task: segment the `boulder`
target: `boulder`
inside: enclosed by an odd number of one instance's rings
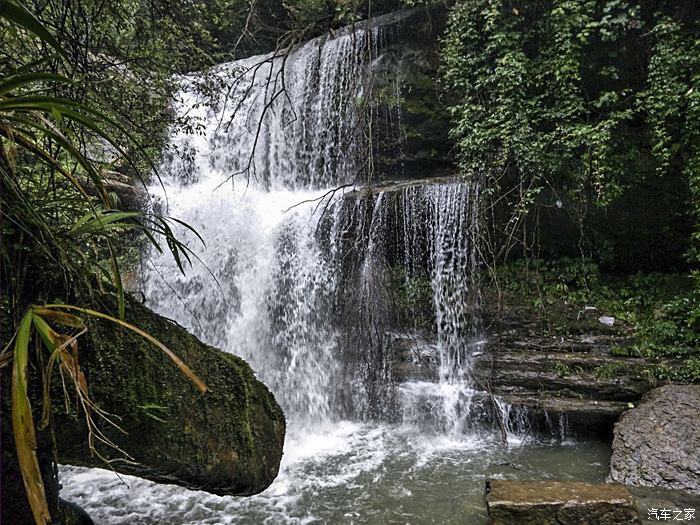
[[[494,480],[487,481],[486,498],[490,525],[637,525],[641,523],[633,498],[623,485],[613,484],[596,484],[568,481],[515,481]]]
[[[129,300],[125,319],[154,336],[174,352],[205,382],[209,390],[203,395],[160,350],[138,335],[109,321],[89,320],[87,333],[79,339],[79,363],[85,374],[91,398],[123,432],[93,413],[93,419],[103,434],[124,452],[113,449],[96,439],[95,447],[102,457],[92,454],[88,444],[88,431],[83,413],[76,413],[74,388],[66,377],[66,397],[57,372],[51,387],[53,426],[58,461],[62,463],[106,468],[105,458],[116,471],[163,483],[169,483],[222,495],[252,495],[267,488],[277,475],[282,454],[285,431],[285,418],[273,395],[241,358],[204,344],[175,323],[151,311],[136,301]],[[3,465],[1,484],[3,501],[13,501],[13,506],[3,506],[1,523],[23,524],[20,514],[26,498],[12,461],[15,455],[9,420],[9,399],[2,399]],[[31,377],[30,384],[35,422],[41,418],[41,383],[38,377]],[[44,481],[52,501],[56,501],[57,485],[50,462],[43,462]],[[45,451],[53,461],[50,429],[38,432],[40,459]],[[0,369],[3,391],[10,392],[8,367]]]
[[[629,485],[667,488],[700,493],[700,422],[697,415],[700,404],[700,385],[665,385],[649,392],[637,407],[624,413],[615,426],[609,479]]]

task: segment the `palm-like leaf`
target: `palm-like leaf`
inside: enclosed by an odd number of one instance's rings
[[[192,252],[174,234],[171,224],[177,224],[198,233],[181,221],[138,212],[114,210],[103,181],[103,166],[89,157],[89,145],[108,144],[139,174],[135,161],[127,152],[126,143],[140,150],[132,134],[106,111],[56,94],[73,84],[71,77],[42,69],[51,59],[63,60],[62,71],[70,71],[64,49],[45,27],[20,3],[13,0],[0,0],[0,16],[14,27],[27,31],[53,48],[57,54],[22,66],[0,80],[0,236],[9,231],[19,231],[17,246],[10,247],[0,238],[0,252],[5,268],[12,268],[27,250],[57,264],[74,281],[85,280],[89,291],[94,284],[103,289],[107,279],[116,293],[118,318],[89,308],[59,304],[28,308],[21,319],[13,338],[0,353],[0,368],[12,365],[12,421],[19,464],[30,506],[36,523],[50,523],[51,519],[37,456],[37,440],[29,396],[28,373],[31,337],[38,338],[50,354],[44,373],[44,407],[40,428],[48,424],[50,406],[48,386],[55,363],[74,382],[87,422],[91,450],[95,439],[120,450],[95,427],[90,414],[97,413],[112,424],[107,415],[90,401],[86,381],[78,363],[77,338],[87,330],[82,319],[70,311],[111,321],[144,337],[166,354],[203,394],[208,388],[184,362],[164,345],[143,330],[125,321],[125,302],[119,262],[122,239],[131,232],[139,233],[162,253],[162,238],[182,271]],[[49,323],[74,329],[69,335],[55,331]],[[44,179],[48,176],[52,193],[48,197]],[[15,302],[21,293],[16,291]]]

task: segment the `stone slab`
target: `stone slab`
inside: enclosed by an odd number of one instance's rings
[[[640,525],[640,519],[632,497],[625,486],[617,484],[594,484],[571,481],[523,481],[491,480],[487,483],[486,503],[488,509],[490,525]]]

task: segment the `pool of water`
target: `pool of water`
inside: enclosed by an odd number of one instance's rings
[[[61,467],[62,497],[81,506],[100,524],[308,524],[312,523],[375,524],[479,524],[487,522],[483,498],[484,481],[489,478],[508,479],[567,479],[596,482],[604,481],[608,470],[609,446],[603,442],[539,439],[532,436],[511,437],[507,446],[500,443],[500,435],[487,433],[455,439],[423,433],[405,426],[366,424],[343,421],[310,430],[293,431],[288,435],[279,476],[267,490],[253,497],[222,497],[169,485],[158,484],[129,476],[118,477],[111,471],[68,466]]]

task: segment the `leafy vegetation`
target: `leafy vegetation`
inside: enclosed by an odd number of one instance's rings
[[[560,300],[579,305],[594,304],[633,326],[638,342],[624,352],[653,357],[670,356],[686,360],[679,370],[656,369],[656,376],[679,380],[698,380],[698,349],[700,274],[692,271],[693,287],[663,299],[657,293],[664,276],[633,276],[612,285],[601,279],[598,266],[608,264],[611,249],[604,239],[596,244],[592,218],[597,212],[619,206],[645,206],[627,195],[674,193],[669,214],[684,233],[684,238],[669,237],[685,251],[685,261],[658,260],[647,265],[661,269],[690,271],[698,267],[700,232],[700,29],[700,16],[689,2],[607,0],[524,2],[501,0],[458,2],[451,11],[448,30],[443,42],[445,83],[454,93],[452,138],[456,141],[460,172],[483,181],[486,262],[503,278],[512,266],[501,267],[515,255],[527,258],[518,271],[526,268],[538,291],[535,305],[543,309]],[[541,261],[541,219],[552,209],[568,216],[578,231],[580,260]],[[614,268],[622,274],[646,265],[639,259]],[[668,228],[652,222],[648,228]],[[641,256],[654,261],[653,252]],[[646,235],[637,223],[637,235]]]
[[[496,282],[500,285],[504,303],[513,305],[524,301],[538,313],[547,328],[554,334],[568,334],[587,317],[593,318],[593,326],[584,325],[586,331],[595,330],[600,316],[612,317],[618,330],[631,337],[631,344],[611,349],[613,355],[621,357],[637,356],[646,358],[652,363],[648,370],[649,374],[656,379],[686,382],[700,382],[700,298],[691,278],[676,274],[637,274],[629,276],[619,276],[602,273],[596,264],[587,259],[535,260],[519,260],[498,268]],[[619,372],[619,368],[597,370],[599,377],[610,377]],[[571,371],[556,370],[566,376]]]
[[[140,174],[135,155],[127,152],[121,142],[140,150],[130,130],[110,116],[110,111],[53,91],[56,86],[70,86],[76,84],[69,52],[24,5],[8,0],[1,0],[0,15],[9,32],[22,41],[36,41],[54,51],[41,60],[3,64],[0,87],[0,278],[2,326],[14,335],[0,353],[0,369],[12,364],[11,385],[12,426],[19,468],[35,523],[50,523],[51,513],[37,452],[38,447],[31,400],[39,390],[30,387],[37,368],[43,384],[41,429],[50,424],[49,386],[53,378],[54,365],[72,381],[89,429],[90,448],[95,454],[94,439],[119,449],[96,428],[91,414],[95,413],[113,425],[109,416],[90,401],[86,380],[78,361],[77,339],[88,330],[81,318],[64,311],[68,309],[112,321],[143,336],[165,352],[188,378],[204,393],[207,387],[177,356],[150,335],[124,321],[125,301],[118,253],[136,247],[143,237],[159,250],[164,241],[183,271],[183,260],[189,260],[188,249],[172,233],[169,221],[182,222],[139,212],[117,210],[103,183],[105,169],[115,163],[104,158],[106,147]],[[109,311],[115,307],[95,302],[93,291],[110,292],[115,299],[117,317],[87,308],[52,303],[43,307],[32,306],[49,299],[70,300]],[[49,352],[48,361],[41,356],[42,345]],[[51,325],[61,325],[69,330],[57,331]]]
[[[698,53],[698,15],[684,3],[635,2],[620,0],[556,1],[523,3],[498,0],[481,0],[456,4],[444,42],[445,80],[460,98],[452,109],[460,165],[464,174],[486,176],[486,191],[497,197],[511,190],[514,213],[507,228],[514,229],[535,206],[543,204],[537,197],[552,190],[581,221],[587,205],[606,206],[620,196],[626,189],[667,171],[684,176],[694,192],[697,161],[697,91],[700,72]]]

